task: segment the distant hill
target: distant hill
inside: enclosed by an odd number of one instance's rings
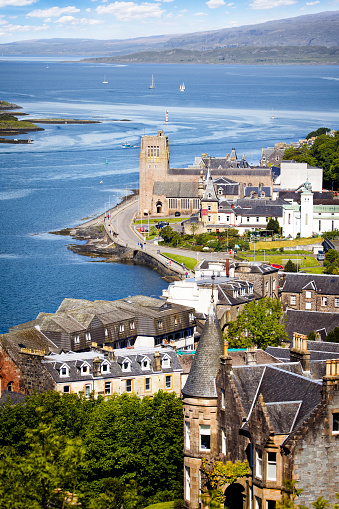
[[[0,44],[0,55],[53,56],[98,56],[116,56],[142,52],[151,52],[175,49],[198,51],[216,50],[221,48],[258,47],[262,48],[275,47],[314,47],[335,48],[339,47],[339,11],[331,11],[279,20],[258,24],[220,30],[179,35],[163,35],[123,40],[114,39],[110,40],[78,39],[46,39],[23,41],[4,44]]]

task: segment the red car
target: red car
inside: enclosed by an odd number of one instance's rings
[[[284,268],[283,265],[275,264],[271,263],[273,264],[270,264],[271,266],[278,269],[282,269]]]

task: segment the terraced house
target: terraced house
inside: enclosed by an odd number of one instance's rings
[[[280,284],[281,288],[281,300],[285,309],[289,309],[338,313],[339,311],[339,276],[334,275],[291,273],[281,274]]]

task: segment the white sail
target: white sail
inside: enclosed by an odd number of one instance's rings
[[[185,86],[184,81],[180,86],[180,91],[183,92],[185,91]]]
[[[150,84],[149,89],[155,89],[155,86],[153,74],[152,73],[152,77],[151,86]]]

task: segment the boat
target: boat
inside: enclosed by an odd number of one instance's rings
[[[108,83],[108,81],[106,78],[106,74],[104,77],[104,81],[101,83],[106,84]]]
[[[180,86],[179,88],[180,92],[184,92],[185,90],[185,86],[184,81]]]
[[[135,146],[129,143],[130,142],[123,141],[122,144],[122,148],[132,148]]]
[[[152,77],[151,86],[150,84],[149,89],[155,89],[155,86],[153,74],[152,73]]]

